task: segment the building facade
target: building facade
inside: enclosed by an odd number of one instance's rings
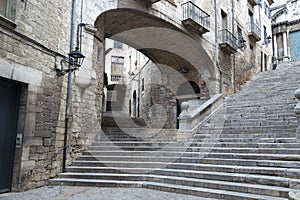
[[[17,191],[38,187],[48,183],[49,178],[56,176],[63,168],[63,159],[68,164],[96,138],[101,129],[101,121],[104,108],[105,94],[105,69],[105,65],[110,65],[110,75],[106,77],[112,82],[122,81],[131,91],[127,96],[129,102],[137,102],[128,104],[127,109],[134,116],[144,114],[143,118],[154,121],[153,125],[166,126],[158,123],[164,120],[169,123],[168,128],[174,128],[179,105],[182,100],[208,98],[219,92],[232,92],[259,71],[267,70],[270,64],[272,48],[267,40],[270,32],[268,13],[269,6],[274,1],[238,0],[197,0],[193,1],[171,0],[152,1],[138,0],[78,1],[74,0],[62,1],[5,0],[0,3],[0,84],[1,94],[8,94],[0,97],[1,121],[0,170],[1,176],[0,192]],[[128,52],[124,58],[117,51],[121,44],[113,44],[116,50],[110,50],[106,37],[129,45],[149,58],[135,70],[129,67],[135,65],[132,53]],[[76,66],[68,59],[68,55],[76,46],[84,54],[85,59],[79,70],[73,70]],[[121,69],[124,64],[129,65],[128,71]],[[107,54],[111,54],[111,61],[105,59]],[[163,120],[151,116],[165,116]]]
[[[272,7],[272,24],[273,42],[274,50],[273,54],[276,61],[280,62],[300,60],[300,48],[299,44],[300,36],[300,15],[299,10],[300,6],[300,2],[296,0],[290,0],[286,1],[280,1]]]

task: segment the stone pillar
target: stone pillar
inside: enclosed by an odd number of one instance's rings
[[[191,131],[191,115],[189,109],[189,103],[187,102],[183,102],[181,105],[181,109],[182,111],[180,115],[179,116],[179,132],[182,133],[190,133]]]
[[[283,61],[288,61],[288,53],[287,38],[287,33],[285,32],[283,32],[283,41],[284,55]]]
[[[274,51],[274,57],[277,58],[278,58],[278,50],[277,41],[277,37],[275,33],[273,36]]]
[[[297,142],[300,142],[300,89],[298,89],[297,91],[296,89],[294,96],[295,94],[295,97],[299,100],[294,110],[295,110],[296,116],[297,116],[298,124],[296,132],[297,138]]]

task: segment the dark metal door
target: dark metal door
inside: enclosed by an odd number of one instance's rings
[[[19,97],[20,85],[6,80],[0,79],[0,193],[7,192],[11,190],[13,170],[14,157],[15,149],[15,144],[17,128],[18,111],[19,101]]]

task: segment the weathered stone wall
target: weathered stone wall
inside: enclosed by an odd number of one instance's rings
[[[194,99],[199,98],[204,99],[208,99],[210,94],[207,85],[201,78],[201,74],[195,69],[190,69],[187,73],[183,73],[180,68],[171,67],[157,64],[152,63],[154,62],[149,61],[142,69],[140,73],[140,88],[141,92],[140,99],[140,117],[146,120],[148,125],[154,128],[168,128],[166,129],[176,128],[178,115],[177,111],[177,101],[182,98],[178,92],[180,87],[183,84],[190,81],[196,83],[200,89],[200,93],[197,97],[191,96],[186,98]],[[136,85],[132,85],[132,91],[134,90],[139,91],[138,84],[134,84]],[[142,89],[142,79],[144,79],[144,92]],[[190,95],[195,95],[195,93],[191,93]],[[183,101],[188,99],[182,99]]]
[[[5,26],[0,27],[0,76],[22,83],[21,104],[19,113],[18,132],[23,134],[23,141],[22,148],[16,148],[13,183],[13,190],[24,190],[41,186],[47,184],[50,177],[56,176],[62,169],[62,157],[64,134],[64,122],[65,116],[67,77],[57,77],[55,68],[59,67],[63,55],[67,55],[69,50],[71,3],[67,1],[38,2],[27,0],[18,3],[15,22],[16,28],[12,29]],[[82,151],[100,129],[99,121],[101,110],[102,89],[103,75],[102,63],[103,51],[100,47],[102,43],[94,42],[93,32],[84,31],[83,46],[88,47],[84,52],[87,58],[81,74],[73,75],[72,88],[72,99],[69,126],[71,130],[67,144],[68,164]],[[100,49],[99,59],[95,59],[99,53],[93,49]],[[87,79],[92,82],[85,86]],[[85,75],[90,72],[90,76]],[[76,130],[79,126],[80,131]]]
[[[0,77],[8,78],[23,83],[23,90],[21,96],[22,101],[21,106],[18,131],[23,134],[23,144],[22,149],[17,149],[13,187],[17,190],[31,188],[44,185],[51,175],[56,174],[59,170],[56,153],[57,149],[61,147],[56,144],[57,136],[63,132],[58,131],[59,123],[59,117],[62,95],[62,86],[63,79],[57,79],[54,69],[55,65],[55,55],[41,47],[37,46],[32,42],[9,31],[4,28],[1,28],[1,48],[2,52]]]

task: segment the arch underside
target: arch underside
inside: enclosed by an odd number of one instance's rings
[[[160,18],[141,11],[130,9],[121,9],[119,8],[106,11],[97,18],[95,25],[98,31],[97,33],[98,37],[110,38],[124,43],[140,51],[156,64],[159,66],[167,66],[181,73],[182,68],[187,68],[190,73],[199,73],[205,82],[209,82],[212,80],[216,80],[215,69],[214,65],[210,57],[201,45],[201,41],[197,41],[191,38],[186,31]],[[183,77],[188,78],[188,74],[182,74]]]

